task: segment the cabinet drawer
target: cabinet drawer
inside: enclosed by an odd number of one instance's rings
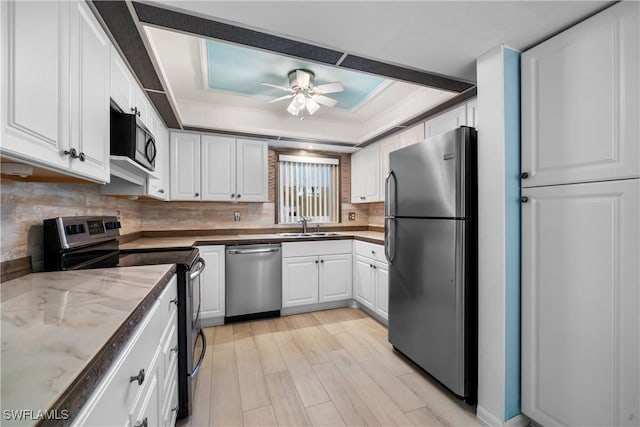
[[[353,244],[354,254],[372,259],[381,262],[386,263],[387,261],[385,257],[384,250],[384,246],[366,242],[354,240]]]
[[[335,254],[352,253],[352,240],[331,240],[329,241],[297,242],[288,242],[282,243],[282,256],[285,257],[311,256],[315,256],[331,254]]]

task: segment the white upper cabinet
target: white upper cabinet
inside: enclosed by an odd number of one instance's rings
[[[151,112],[152,108],[143,90],[136,85],[133,92],[133,105],[131,108],[131,112],[137,114],[140,119],[145,126],[150,129],[152,127],[151,120]]]
[[[231,201],[248,202],[266,202],[268,198],[268,146],[266,141],[236,139],[232,137],[213,135],[201,135],[173,132],[171,148],[171,200]],[[190,146],[183,149],[183,143]]]
[[[71,65],[70,69],[71,93],[71,147],[77,147],[79,159],[71,161],[71,168],[88,177],[105,182],[109,181],[110,125],[109,99],[110,95],[110,59],[111,45],[109,40],[85,2],[71,2],[70,26],[71,34]]]
[[[266,202],[268,198],[268,147],[267,142],[263,141],[249,140],[238,139],[236,145],[236,157],[237,161],[236,176],[236,197],[238,201],[249,202]]]
[[[67,174],[100,182],[109,181],[109,165],[107,159],[109,147],[109,125],[110,43],[84,2],[2,2],[2,62],[4,69],[1,80],[8,96],[3,97],[2,134],[2,155]]]
[[[170,196],[171,200],[184,200],[189,201],[200,200],[201,178],[201,158],[200,135],[196,134],[172,132],[170,142],[170,184],[171,192]]]
[[[439,115],[426,121],[425,124],[425,138],[429,138],[446,132],[458,128],[458,127],[467,125],[467,109],[466,104],[462,104]]]
[[[69,167],[69,158],[63,153],[69,147],[69,128],[68,124],[69,110],[69,47],[68,33],[70,4],[66,2],[1,2],[2,14],[2,40],[3,91],[7,89],[3,97],[2,153],[12,155],[18,158],[37,161],[63,169]]]
[[[202,200],[213,201],[234,201],[236,196],[236,139],[232,137],[212,135],[202,135]]]
[[[634,177],[640,176],[640,155],[639,64],[639,6],[637,2],[622,2],[523,53],[522,58],[522,172],[528,175],[522,182],[523,187]]]
[[[112,47],[111,56],[111,83],[110,94],[111,98],[123,112],[130,113],[133,106],[133,89],[135,84],[131,75],[127,67],[114,46]]]
[[[374,143],[359,151],[353,154],[351,158],[351,203],[363,203],[381,201],[380,190],[380,144]]]

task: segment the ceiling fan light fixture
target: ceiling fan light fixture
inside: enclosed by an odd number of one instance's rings
[[[311,116],[313,114],[320,108],[318,103],[313,99],[312,98],[308,98],[306,101],[306,106],[307,110]]]
[[[297,116],[301,110],[304,106],[300,107],[297,102],[295,97],[291,102],[287,108],[287,111],[292,115]]]

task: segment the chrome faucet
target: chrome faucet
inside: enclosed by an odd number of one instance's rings
[[[303,216],[298,219],[299,224],[300,223],[302,223],[302,233],[307,233],[307,223],[309,219],[309,218]]]

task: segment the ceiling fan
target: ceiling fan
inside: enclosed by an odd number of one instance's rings
[[[271,100],[267,103],[271,103],[293,98],[287,109],[290,114],[304,118],[303,113],[305,108],[311,116],[320,108],[320,104],[329,107],[334,107],[338,101],[324,95],[331,93],[340,92],[345,90],[340,82],[335,82],[319,85],[315,85],[315,75],[312,71],[303,69],[296,69],[288,72],[289,87],[280,86],[265,82],[261,83],[262,85],[284,90],[291,93]]]

